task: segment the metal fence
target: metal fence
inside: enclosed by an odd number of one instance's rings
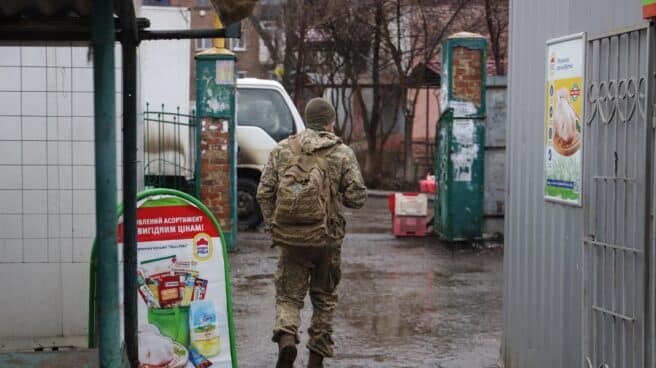
[[[181,113],[178,106],[174,112],[168,112],[163,104],[159,110],[151,110],[151,106],[147,103],[143,114],[144,124],[144,163],[145,187],[173,188],[199,197],[199,184],[198,180],[200,167],[198,163],[200,140],[200,133],[195,115]]]

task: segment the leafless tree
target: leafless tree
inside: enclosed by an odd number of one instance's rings
[[[490,47],[495,64],[496,74],[499,75],[505,75],[505,66],[503,62],[506,55],[507,33],[509,21],[509,7],[508,0],[484,0],[485,4],[485,16],[490,42]]]
[[[418,102],[419,89],[426,86],[426,69],[438,67],[442,41],[450,34],[459,31],[470,31],[490,34],[491,49],[498,70],[503,69],[505,34],[507,30],[507,0],[332,0],[328,1],[288,0],[267,14],[255,13],[249,19],[267,47],[275,65],[284,65],[283,84],[300,107],[308,82],[313,86],[315,95],[329,91],[333,103],[342,113],[335,130],[349,143],[355,130],[362,131],[367,145],[366,159],[364,163],[366,176],[371,180],[383,167],[383,148],[396,127],[396,118],[401,112],[404,122],[404,150],[403,161],[405,181],[412,179],[412,145],[413,123]],[[264,18],[273,19],[278,27],[275,33],[261,26]],[[394,115],[390,123],[385,123],[383,108]],[[352,125],[356,122],[354,115],[360,116],[361,129]]]

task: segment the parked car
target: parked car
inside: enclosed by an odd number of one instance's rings
[[[237,161],[237,175],[238,179],[237,188],[239,225],[243,228],[254,228],[262,222],[262,216],[256,200],[256,193],[262,171],[273,148],[282,140],[305,129],[301,116],[287,93],[281,84],[275,81],[250,78],[243,78],[237,80],[237,111],[236,115],[238,148]]]

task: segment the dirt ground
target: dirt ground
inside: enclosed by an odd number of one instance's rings
[[[497,247],[474,249],[462,246],[448,246],[439,242],[436,237],[396,239],[391,233],[391,219],[385,198],[370,198],[363,210],[346,212],[349,230],[342,249],[342,281],[338,290],[340,299],[335,318],[336,357],[326,361],[325,367],[428,367],[463,368],[496,367],[502,327],[502,249]],[[260,231],[239,233],[237,251],[230,254],[234,315],[239,363],[241,367],[274,367],[278,347],[270,341],[274,314],[274,295],[273,280],[277,259],[277,249],[272,249],[267,235]],[[311,305],[306,298],[297,368],[307,365],[306,332],[311,314]]]

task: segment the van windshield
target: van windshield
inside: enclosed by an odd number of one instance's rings
[[[244,126],[254,126],[259,127],[269,134],[276,142],[280,141],[297,132],[296,131],[291,112],[288,108],[279,92],[272,90],[239,88],[237,100],[237,124]]]

